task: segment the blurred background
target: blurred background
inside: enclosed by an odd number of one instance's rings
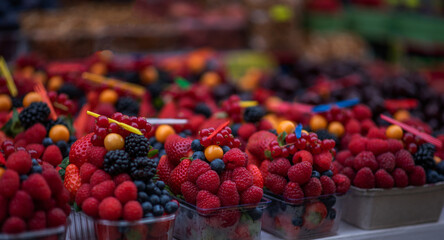
[[[440,64],[444,56],[444,5],[442,0],[277,0],[273,1],[261,0],[188,0],[179,1],[169,0],[1,0],[0,5],[0,53],[8,60],[14,59],[21,54],[31,52],[36,53],[48,59],[68,59],[85,57],[98,50],[108,49],[118,53],[134,53],[183,50],[208,47],[218,50],[229,50],[248,49],[263,50],[275,54],[281,58],[301,58],[316,62],[322,62],[334,59],[380,59],[410,67],[420,67]]]

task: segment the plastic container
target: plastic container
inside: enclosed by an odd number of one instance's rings
[[[67,231],[67,236],[68,234],[70,240],[83,239],[91,239],[91,240],[95,239],[94,220],[83,213],[82,212],[78,212],[75,210],[73,208],[69,217],[70,220],[72,224],[69,227]]]
[[[360,189],[352,186],[348,193],[348,197],[344,202],[343,220],[362,229],[380,229],[438,221],[444,204],[444,183],[440,183],[433,185],[427,185],[419,187],[412,187],[388,189]]]
[[[60,226],[55,228],[51,228],[38,231],[27,232],[19,234],[0,234],[0,240],[65,240],[66,230],[70,223],[68,219],[66,226]]]
[[[233,207],[224,207],[213,209],[206,209],[205,211],[180,199],[177,199],[180,203],[177,219],[177,223],[174,229],[174,237],[180,240],[197,240],[210,239],[214,240],[247,239],[255,240],[260,239],[261,233],[261,216],[263,211],[267,206],[270,201],[267,199],[263,199],[259,204],[249,205],[241,205]]]
[[[342,211],[342,199],[346,197],[339,197],[335,194],[312,198],[304,198],[295,200],[294,203],[282,200],[280,196],[275,195],[267,191],[264,195],[271,200],[270,206],[266,209],[262,218],[263,229],[273,235],[285,239],[311,239],[335,235],[338,229]],[[322,217],[322,212],[327,215]]]

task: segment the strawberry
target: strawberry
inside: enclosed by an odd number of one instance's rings
[[[94,134],[92,133],[89,134],[79,139],[73,144],[72,144],[69,156],[70,163],[74,164],[75,165],[79,168],[87,161],[87,154],[88,150],[92,145],[91,140],[91,136]]]
[[[169,160],[170,160],[173,165],[176,166],[179,164],[181,159],[185,157],[189,157],[192,155],[191,144],[192,140],[188,138],[183,138],[176,134],[173,134],[167,137],[164,147]]]
[[[265,150],[269,148],[269,145],[271,141],[277,140],[277,136],[267,131],[259,131],[250,136],[246,149],[252,154],[256,156],[256,157],[260,159],[264,159],[266,158],[265,154]]]
[[[252,174],[253,178],[253,185],[260,187],[258,188],[263,188],[264,183],[262,175],[259,169],[256,165],[250,164],[247,166],[247,170]]]
[[[158,118],[175,118],[177,114],[177,108],[174,102],[175,101],[171,101],[165,104],[164,104],[161,110],[158,115]]]
[[[191,159],[184,159],[176,168],[175,167],[171,173],[171,175],[169,181],[169,186],[173,193],[176,194],[180,194],[181,192],[181,186],[187,179],[187,172],[189,167],[191,163]]]
[[[174,169],[174,165],[169,161],[167,155],[163,155],[160,159],[157,168],[157,175],[158,175],[160,180],[161,180],[167,185],[169,185],[169,180],[172,170]]]
[[[327,215],[327,209],[325,205],[321,202],[316,202],[314,203],[310,203],[305,206],[305,213],[303,217],[303,227],[310,230],[315,229],[322,224]]]
[[[81,181],[79,168],[75,165],[74,164],[70,164],[66,167],[65,172],[64,186],[70,193],[72,198],[73,197],[74,197],[81,185]]]

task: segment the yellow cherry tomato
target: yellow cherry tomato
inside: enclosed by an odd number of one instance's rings
[[[143,83],[148,84],[150,84],[157,81],[158,79],[158,73],[155,67],[151,66],[147,67],[145,67],[140,73],[140,77]]]
[[[41,96],[38,93],[34,92],[30,92],[24,97],[23,101],[23,105],[24,107],[28,107],[31,103],[36,102],[41,102],[42,100]]]
[[[211,88],[213,88],[217,86],[220,82],[220,77],[217,73],[213,72],[206,72],[201,78],[201,82],[202,84],[207,86]]]
[[[156,129],[155,136],[156,140],[159,142],[164,143],[169,135],[176,133],[175,132],[175,130],[169,125],[161,125]]]
[[[55,143],[59,141],[63,141],[68,142],[70,136],[68,128],[66,126],[59,124],[57,124],[51,128],[49,132],[49,136],[52,140]]]
[[[217,145],[211,145],[204,149],[205,158],[210,162],[218,158],[220,158],[220,160],[223,156],[223,151],[221,147]]]
[[[410,117],[410,113],[406,110],[398,110],[394,115],[394,119],[395,119],[402,122],[403,121],[408,120]]]
[[[118,134],[114,133],[111,133],[107,135],[104,140],[104,145],[107,151],[118,150],[123,149],[124,147],[124,140],[122,136]]]
[[[336,121],[334,121],[330,123],[328,127],[328,132],[333,134],[339,137],[340,137],[344,134],[345,130],[344,127],[341,122]]]
[[[105,63],[99,62],[97,62],[93,64],[90,68],[90,72],[98,75],[105,75],[107,72],[107,67]]]
[[[309,124],[312,131],[317,131],[321,129],[325,129],[327,126],[327,121],[324,116],[319,115],[315,115],[310,119],[310,123]]]
[[[434,156],[434,160],[436,164],[440,163],[442,160],[440,157],[436,156]]]
[[[402,139],[403,135],[403,131],[402,128],[396,125],[390,125],[386,130],[386,135],[388,138],[397,139]]]
[[[277,130],[277,133],[280,134],[283,132],[287,132],[285,133],[289,134],[295,131],[295,126],[293,122],[286,120],[281,122],[280,122],[276,130]]]
[[[5,169],[1,167],[0,168],[0,179],[2,177],[5,171]]]
[[[10,95],[2,94],[0,96],[0,111],[9,111],[11,109],[12,105],[12,101],[10,97],[8,96]]]
[[[49,79],[48,85],[47,87],[49,91],[58,91],[61,87],[63,85],[63,81],[62,77],[58,76],[54,76]]]
[[[102,102],[106,103],[115,104],[117,101],[119,97],[116,91],[111,89],[107,89],[103,91],[102,91],[99,96],[99,101]]]

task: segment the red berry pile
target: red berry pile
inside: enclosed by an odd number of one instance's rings
[[[241,122],[242,118],[242,109],[240,105],[240,97],[236,95],[232,95],[226,100],[222,102],[222,108],[230,117],[235,123]]]
[[[75,115],[77,111],[77,109],[76,105],[74,101],[70,100],[68,95],[63,93],[59,94],[57,92],[51,91],[52,92],[48,92],[48,96],[53,105],[54,109],[58,115],[67,115],[72,114],[70,115]]]
[[[211,145],[226,146],[230,147],[231,148],[239,148],[241,144],[240,140],[236,138],[233,136],[231,128],[227,126],[217,133],[211,138],[209,138],[213,133],[216,129],[212,128],[203,129],[198,133],[200,142],[203,147],[207,147]]]

